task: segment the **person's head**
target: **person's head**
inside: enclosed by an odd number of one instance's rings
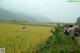
[[[73,25],[69,25],[70,28],[74,26]]]

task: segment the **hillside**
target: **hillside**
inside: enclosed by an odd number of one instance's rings
[[[0,8],[0,20],[11,20],[24,21],[37,21],[31,17],[21,13],[16,13],[6,10],[2,8]]]
[[[12,20],[21,21],[34,22],[41,22],[42,23],[47,22],[51,22],[51,20],[50,20],[44,16],[38,15],[34,16],[36,15],[32,16],[33,15],[27,15],[22,13],[18,13],[6,10],[7,9],[0,8],[0,20],[3,20],[7,21],[5,20],[10,21]]]
[[[46,17],[42,15],[36,14],[38,15],[33,15],[31,16],[39,22],[46,23],[54,22],[52,21]]]

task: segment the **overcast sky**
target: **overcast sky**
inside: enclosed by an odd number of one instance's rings
[[[80,15],[80,2],[67,2],[67,0],[0,0],[0,6],[6,9],[19,12],[23,12],[23,13],[31,15],[38,14],[43,15],[47,17],[52,20],[54,21],[52,22],[64,22],[71,23],[69,22],[73,23],[76,22],[77,17],[79,17]]]

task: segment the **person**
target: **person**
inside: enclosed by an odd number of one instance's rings
[[[21,29],[26,30],[26,26],[22,26],[24,27]]]
[[[73,25],[69,25],[69,38],[72,40],[74,40],[74,35],[75,31]]]
[[[78,36],[80,35],[80,26],[76,28],[75,31],[75,35]]]
[[[64,25],[64,35],[65,33],[68,37],[69,33],[69,25]]]

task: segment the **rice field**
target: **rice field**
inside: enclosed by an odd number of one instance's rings
[[[0,24],[0,48],[5,48],[5,52],[8,53],[35,53],[35,51],[39,49],[49,37],[51,33],[50,34],[50,30],[54,27],[39,26],[27,26],[26,30],[24,30],[22,29],[23,25],[8,24]]]

